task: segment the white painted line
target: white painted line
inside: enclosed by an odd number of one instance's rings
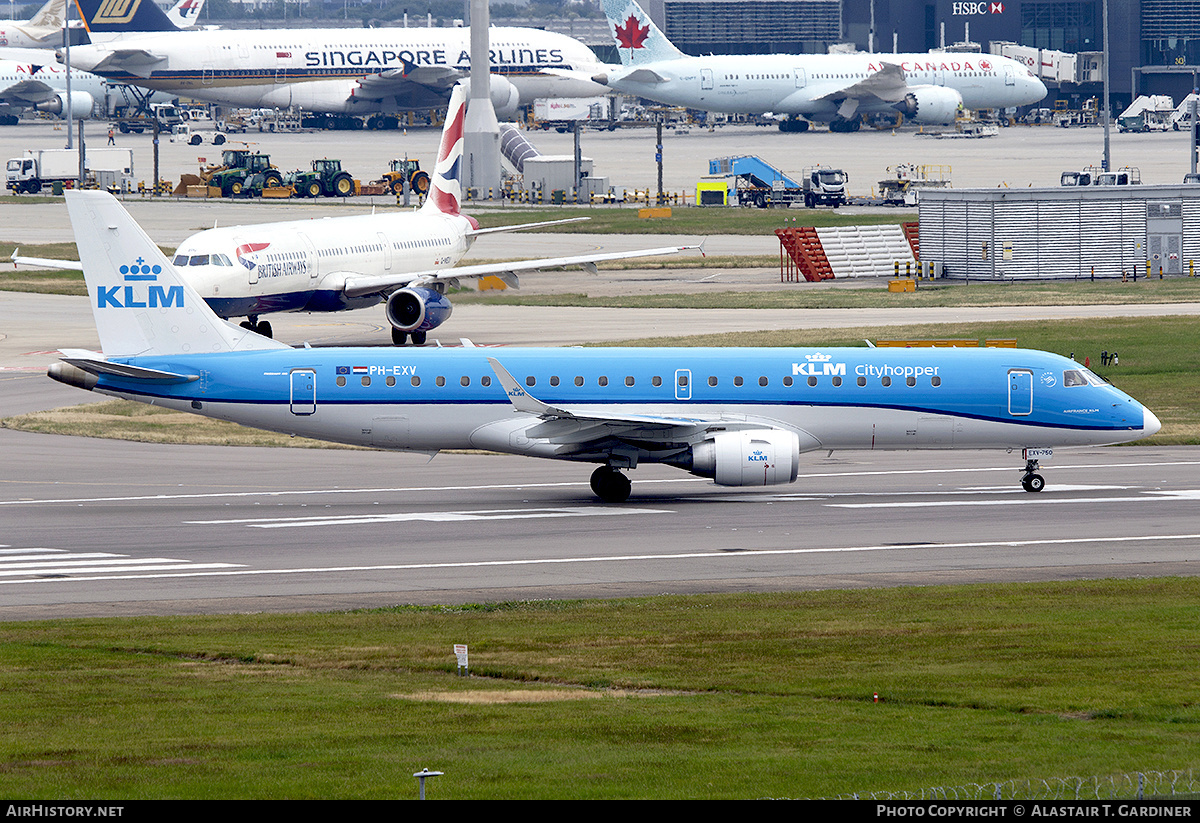
[[[565,558],[543,558],[481,561],[294,568],[290,569],[248,569],[213,571],[188,571],[177,574],[157,574],[107,575],[93,578],[77,577],[55,580],[0,580],[0,585],[57,582],[80,582],[95,580],[173,579],[199,577],[235,577],[404,571],[507,567],[558,566],[591,563],[640,562],[693,560],[736,561],[742,563],[757,557],[904,551],[935,551],[970,548],[1000,548],[1097,544],[1133,544],[1147,542],[1200,541],[1200,534],[1152,535],[1090,537],[897,545],[880,545],[763,550],[693,552],[676,554],[654,554]]]
[[[0,506],[107,503],[171,500],[195,500],[239,498],[361,494],[431,493],[521,489],[542,489],[586,487],[589,482],[582,480],[572,482],[402,487],[384,488],[323,489],[169,494],[112,497],[0,500]],[[899,476],[907,475],[998,472],[1021,473],[1023,466],[1017,460],[1013,464],[999,467],[930,468],[926,469],[840,471],[803,474],[798,476],[798,481],[846,477]],[[1184,466],[1198,466],[1200,461],[1167,461],[1155,462],[1068,465],[1046,465],[1046,470],[1060,471],[1075,470],[1100,470],[1122,468]],[[633,476],[636,486],[676,483],[712,483],[704,478],[681,476],[676,478],[640,480]]]
[[[1025,493],[1023,497],[999,499],[994,498],[986,499],[865,503],[825,503],[830,507],[858,509],[987,506],[1045,504],[1075,505],[1088,503],[1142,502],[1155,501],[1191,501],[1200,500],[1200,490],[1159,491],[1154,489],[1137,496],[1077,498],[1044,493],[1034,494]]]
[[[283,528],[350,525],[415,521],[440,522],[461,522],[487,520],[503,520],[650,514],[671,514],[675,512],[667,510],[632,508],[562,507],[558,508],[547,508],[442,512],[383,513],[326,517],[315,516],[309,517],[237,519],[226,520],[186,521],[185,525],[245,525],[258,528]]]

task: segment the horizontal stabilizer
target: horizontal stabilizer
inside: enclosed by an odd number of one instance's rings
[[[106,374],[129,379],[142,380],[160,383],[180,383],[193,382],[199,379],[199,375],[176,373],[119,363],[110,362],[97,353],[74,350],[62,350],[64,362],[91,374],[97,375]]]

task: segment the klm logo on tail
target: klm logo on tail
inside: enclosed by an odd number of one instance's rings
[[[163,269],[158,265],[148,265],[143,258],[139,257],[132,264],[119,266],[119,271],[123,275],[124,285],[105,286],[97,285],[97,308],[155,308],[184,307],[184,294],[182,286],[176,285],[164,288],[156,282]],[[145,288],[138,286],[142,283],[155,283]]]

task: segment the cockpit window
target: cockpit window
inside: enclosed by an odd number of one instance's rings
[[[208,265],[210,261],[210,255],[192,255],[189,259],[188,266],[199,266]]]
[[[1066,370],[1063,374],[1063,383],[1064,387],[1084,386],[1089,383],[1081,370]]]
[[[231,260],[224,254],[215,254],[211,256],[213,265],[226,266],[232,266]]]
[[[177,266],[187,266],[188,262],[189,256],[185,254],[178,254],[172,259],[172,263]]]

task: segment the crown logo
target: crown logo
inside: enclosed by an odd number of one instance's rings
[[[831,355],[820,353],[814,353],[816,354],[805,355],[806,360],[813,362],[826,362],[832,359]]]

